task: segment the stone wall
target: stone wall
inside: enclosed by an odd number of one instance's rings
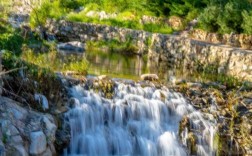
[[[57,22],[53,20],[47,21],[47,27],[50,32],[56,35],[57,38],[62,41],[74,41],[78,40],[84,42],[91,40],[107,40],[116,39],[121,42],[125,42],[128,38],[132,38],[132,44],[138,47],[138,54],[148,54],[149,59],[153,60],[153,62],[159,63],[160,61],[164,61],[173,66],[181,65],[189,68],[197,66],[207,66],[213,64],[220,66],[218,72],[223,72],[230,75],[248,80],[252,80],[252,51],[231,47],[219,44],[212,44],[176,35],[168,35],[153,33],[146,32],[138,30],[134,30],[122,28],[100,25],[84,23],[77,23],[62,21]]]
[[[202,66],[206,67],[210,65],[218,65],[218,71],[223,73],[243,79],[248,80],[252,80],[252,51],[226,46],[227,45],[213,44],[204,42],[178,36],[166,35],[156,34],[152,34],[152,43],[148,52],[149,59],[154,59],[156,63],[161,60],[169,63],[175,65],[181,65],[188,68],[192,68],[198,66]]]
[[[226,34],[210,33],[203,30],[198,29],[194,29],[189,32],[190,37],[197,40],[207,41],[207,42],[224,44],[236,47],[240,47],[244,49],[252,49],[252,36],[247,34],[236,34],[230,33],[232,34]]]
[[[148,53],[148,41],[151,37],[151,33],[135,30],[123,28],[94,24],[85,23],[71,22],[61,21],[57,22],[53,20],[48,20],[46,26],[51,33],[55,34],[58,40],[61,41],[79,41],[83,42],[90,41],[95,41],[104,40],[108,41],[112,39],[115,39],[121,42],[125,42],[126,41],[130,38],[132,40],[132,44],[138,47],[138,54]]]

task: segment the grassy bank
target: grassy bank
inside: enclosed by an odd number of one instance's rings
[[[36,109],[41,110],[38,104],[34,98],[34,94],[38,93],[42,94],[46,96],[49,102],[50,106],[54,107],[59,104],[62,104],[62,95],[66,93],[64,93],[63,88],[64,88],[55,73],[56,72],[65,72],[69,71],[81,74],[84,76],[87,74],[88,64],[87,60],[82,58],[77,59],[77,58],[73,56],[63,57],[58,54],[55,49],[55,44],[44,41],[38,38],[38,34],[34,33],[30,36],[26,38],[23,38],[22,31],[18,29],[14,29],[3,19],[1,19],[0,26],[0,48],[2,56],[2,60],[3,70],[7,73],[2,76],[3,84],[2,89],[3,87],[3,96],[7,96],[28,106]]]

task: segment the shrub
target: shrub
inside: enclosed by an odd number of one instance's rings
[[[218,31],[219,27],[219,25],[217,23],[217,18],[221,12],[221,7],[217,6],[208,6],[208,7],[204,9],[202,13],[200,14],[199,19],[199,26],[205,30],[212,32]]]
[[[24,40],[20,35],[19,33],[9,26],[8,25],[0,24],[0,34],[1,32],[0,39],[0,50],[3,49],[10,51],[12,51],[16,53],[17,54],[21,53],[21,47],[24,41]]]
[[[199,18],[200,27],[204,29],[204,30],[222,33],[229,33],[233,32],[238,33],[242,33],[243,31],[248,32],[242,29],[246,28],[245,27],[249,28],[249,23],[245,24],[247,20],[249,20],[248,14],[247,10],[251,10],[252,7],[248,0],[233,1],[229,0],[217,1],[219,0],[214,0],[209,3],[209,4],[200,15]],[[246,20],[245,22],[245,17],[248,17]]]
[[[242,14],[243,19],[242,28],[244,32],[244,33],[251,34],[252,34],[252,11],[247,12],[249,11],[243,11]]]
[[[81,5],[80,1],[76,0],[59,0],[60,7],[67,9],[76,9]]]
[[[225,6],[223,10],[219,15],[217,21],[218,26],[219,24],[219,30],[217,30],[221,33],[229,33],[233,32],[240,33],[241,31],[241,24],[243,19],[242,18],[241,11],[242,9],[240,3],[234,2],[228,2]]]
[[[66,9],[65,11],[63,7],[62,9],[60,2],[57,0],[56,1],[50,2],[51,1],[46,1],[40,6],[33,9],[30,15],[30,23],[32,27],[43,26],[46,22],[47,18],[52,18],[59,19],[66,13]]]

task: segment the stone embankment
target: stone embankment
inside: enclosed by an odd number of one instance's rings
[[[213,43],[230,45],[231,46],[236,47],[240,47],[244,49],[252,49],[252,35],[244,34],[234,34],[236,33],[226,34],[210,33],[203,30],[198,29],[194,29],[189,32],[190,37],[194,39],[201,40]]]
[[[166,62],[173,66],[183,66],[189,68],[205,67],[213,65],[218,66],[218,72],[234,76],[246,80],[252,80],[252,51],[219,44],[210,43],[194,40],[187,37],[176,35],[167,35],[136,30],[94,24],[73,22],[49,20],[48,21],[46,26],[49,32],[55,34],[58,40],[63,41],[79,41],[83,42],[90,41],[96,41],[103,40],[108,41],[113,39],[122,42],[124,42],[130,39],[132,45],[138,47],[138,55],[148,54],[148,58],[153,60],[153,62],[160,63],[160,61]]]

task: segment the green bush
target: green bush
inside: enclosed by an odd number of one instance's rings
[[[59,19],[66,14],[66,10],[63,10],[65,9],[61,7],[60,1],[56,0],[56,1],[51,2],[48,0],[47,0],[40,6],[33,9],[30,15],[30,23],[32,27],[43,26],[46,22],[47,18],[52,18]]]
[[[10,51],[12,51],[16,53],[16,54],[20,54],[21,52],[21,48],[24,41],[24,40],[19,33],[8,25],[9,24],[3,23],[5,24],[0,24],[0,34],[1,32],[0,39],[0,50],[3,49]]]
[[[232,0],[227,0],[221,1],[215,0],[210,2],[209,4],[200,15],[199,18],[200,27],[205,30],[210,31],[222,33],[232,33],[230,32],[240,33],[244,32],[248,33],[250,32],[244,29],[249,29],[249,22],[247,22],[249,19],[249,15],[247,11],[252,9],[251,3],[247,0],[234,1]]]
[[[242,14],[243,19],[242,28],[244,32],[244,33],[251,34],[252,34],[252,11],[247,12],[249,11],[243,11]]]
[[[240,33],[242,32],[241,28],[241,24],[243,20],[242,18],[241,11],[244,9],[240,3],[236,2],[228,2],[225,6],[223,10],[224,11],[219,14],[217,21],[218,26],[219,24],[219,32],[222,33],[229,33],[233,32]]]
[[[81,5],[80,1],[76,0],[59,0],[60,7],[67,9],[76,9]]]
[[[219,25],[217,23],[217,18],[221,12],[221,7],[217,6],[208,6],[208,7],[204,9],[202,13],[200,14],[199,19],[199,23],[200,27],[204,29],[205,30],[212,32],[214,32],[218,31],[219,27]]]

